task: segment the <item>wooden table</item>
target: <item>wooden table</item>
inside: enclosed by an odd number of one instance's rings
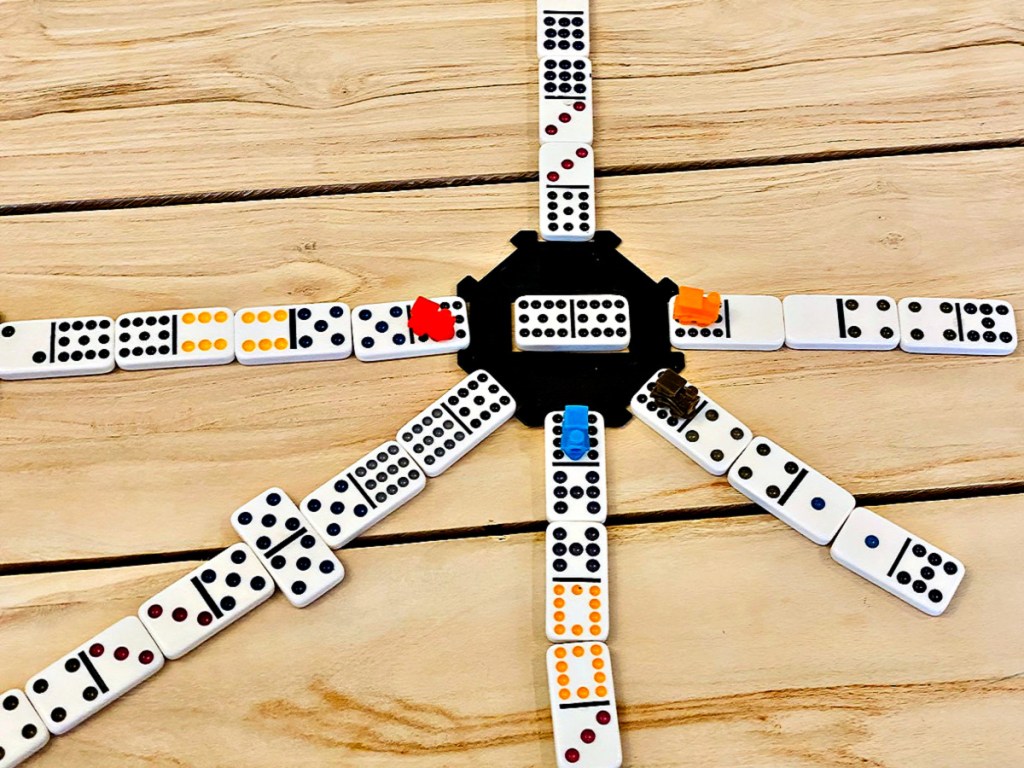
[[[536,225],[534,6],[530,2],[270,1],[0,0],[0,308],[6,320],[193,306],[344,300],[350,304],[450,292],[463,275],[481,276],[510,251],[510,235]],[[756,431],[773,437],[885,515],[962,558],[970,572],[948,615],[930,619],[837,566],[818,548],[710,477],[636,421],[609,435],[614,662],[628,766],[1010,767],[1024,765],[1024,601],[1019,553],[1024,549],[1024,354],[998,359],[781,351],[773,353],[691,353],[687,374]],[[600,225],[623,237],[622,250],[652,276],[735,293],[832,292],[1003,297],[1024,309],[1024,10],[1019,2],[894,0],[646,3],[598,0],[593,8]],[[349,576],[330,596],[299,613],[279,597],[43,752],[33,766],[388,766],[554,766],[543,659],[543,485],[540,434],[512,423],[342,554]],[[235,539],[227,518],[238,505],[274,483],[298,498],[395,431],[460,376],[452,356],[391,363],[339,363],[162,371],[0,385],[0,690],[15,686]]]

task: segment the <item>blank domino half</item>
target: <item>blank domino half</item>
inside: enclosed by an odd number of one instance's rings
[[[675,297],[669,299],[668,308],[671,345],[682,350],[698,349],[709,350],[743,350],[768,351],[780,349],[785,341],[785,331],[782,302],[776,297],[764,295],[721,295],[722,305],[718,319],[712,325],[704,327],[680,324],[673,316]]]

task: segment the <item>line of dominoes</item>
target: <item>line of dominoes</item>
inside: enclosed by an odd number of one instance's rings
[[[887,296],[816,294],[786,296],[783,300],[767,295],[723,295],[719,316],[713,324],[703,327],[679,323],[673,316],[673,298],[668,305],[671,345],[680,350],[776,350],[784,346],[799,350],[891,350],[898,347],[909,353],[972,355],[1008,355],[1016,349],[1018,337],[1013,309],[1009,303],[1001,300],[986,299],[909,297],[899,301]]]
[[[406,503],[514,415],[515,401],[494,377],[480,370],[470,374],[380,445],[332,477],[295,504],[280,487],[265,491],[232,513],[231,523],[240,540],[146,601],[133,616],[125,617],[33,677],[24,688],[0,695],[0,768],[12,768],[160,671],[167,660],[178,660],[265,603],[278,588],[297,609],[310,605],[342,583],[346,571],[335,553]],[[112,371],[220,365],[237,361],[245,365],[336,360],[388,360],[456,352],[469,346],[468,307],[455,296],[433,300],[450,315],[451,335],[440,340],[414,331],[412,301],[348,306],[340,302],[242,308],[209,307],[0,324],[0,380],[93,375]],[[606,446],[602,414],[573,406],[545,420],[546,537],[545,633],[552,644],[545,655],[558,768],[620,768],[622,754],[609,647],[610,617]],[[635,415],[712,475],[725,476],[738,491],[818,545],[830,544],[834,560],[931,616],[946,610],[964,575],[963,563],[867,509],[858,508],[853,495],[770,440],[757,435],[701,392],[689,416],[677,417],[653,395],[659,371],[633,397]],[[1009,355],[1018,343],[1013,311],[1007,302],[963,299],[822,295],[785,297],[725,295],[719,319],[707,327],[681,325],[669,315],[670,344],[680,349],[895,349],[928,354]],[[588,0],[538,0],[539,184],[540,232],[547,241],[588,241],[596,231],[593,83]],[[629,303],[616,295],[530,296],[514,300],[514,341],[524,352],[622,351],[630,345]]]
[[[656,372],[634,395],[630,407],[634,415],[711,475],[728,475],[728,482],[739,492],[816,544],[831,545],[830,553],[836,562],[927,614],[937,616],[946,610],[966,572],[961,561],[864,507],[858,507],[852,494],[766,437],[753,435],[753,431],[701,391],[689,417],[679,418],[655,395],[655,384],[665,371]]]
[[[550,412],[545,419],[544,438],[546,515],[548,523],[545,538],[545,634],[551,643],[546,658],[556,760],[559,768],[619,768],[623,760],[612,671],[611,651],[604,642],[609,636],[610,622],[608,533],[604,524],[607,516],[606,445],[603,416],[582,406],[567,406],[564,412]]]
[[[564,413],[549,413],[545,419],[546,551],[545,630],[551,645],[546,658],[556,760],[559,768],[620,768],[622,753],[609,649],[605,644],[609,630],[607,506],[604,421],[600,414],[579,406],[569,406]],[[593,148],[594,93],[589,48],[589,0],[538,0],[539,172],[540,234],[547,241],[588,241],[596,231],[595,162]],[[513,304],[513,342],[523,351],[618,351],[629,347],[629,303],[620,295],[582,296],[521,296]],[[573,451],[562,442],[571,436],[578,443]]]
[[[52,736],[63,735],[159,672],[167,660],[178,660],[266,602],[278,588],[295,608],[306,607],[339,585],[346,573],[335,552],[423,491],[427,477],[436,478],[511,418],[516,408],[515,400],[490,373],[480,369],[466,377],[399,430],[395,438],[381,444],[307,495],[297,506],[281,488],[270,488],[232,513],[230,522],[240,540],[144,602],[135,616],[126,616],[29,679],[24,690],[14,689],[0,695],[0,768],[13,768],[45,747]]]
[[[538,0],[537,17],[538,82],[539,100],[539,199],[541,236],[548,241],[587,241],[593,238],[596,227],[595,168],[593,147],[594,101],[590,44],[589,0]]]
[[[353,355],[365,362],[454,353],[469,346],[470,337],[465,303],[455,295],[429,300],[451,314],[452,337],[443,341],[414,333],[410,327],[412,300],[360,305],[351,311],[346,303],[330,302],[242,308],[234,312],[224,306],[124,313],[116,318],[97,316],[7,322],[0,325],[0,379],[13,380],[104,374],[117,368],[132,370],[223,365],[235,361],[247,365],[343,360]]]
[[[450,296],[431,300],[451,314],[452,337],[439,341],[410,329],[411,301],[359,305],[353,310],[339,302],[242,308],[236,311],[215,307],[127,313],[116,318],[96,316],[0,323],[0,378],[8,380],[103,374],[117,367],[128,370],[220,365],[237,361],[245,365],[340,360],[354,355],[365,362],[454,353],[469,346],[468,308],[461,298]],[[667,307],[670,344],[681,350],[773,350],[781,348],[832,350],[891,350],[898,346],[907,352],[928,354],[1009,355],[1019,340],[1012,306],[1003,300],[912,297],[898,302],[887,296],[791,295],[782,300],[768,295],[726,295],[716,322],[704,328],[675,321],[672,300]],[[514,303],[514,342],[523,351],[620,351],[630,345],[629,305],[623,296],[609,295],[533,295],[519,297]]]

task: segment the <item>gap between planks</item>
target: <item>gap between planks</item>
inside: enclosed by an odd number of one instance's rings
[[[536,182],[537,172],[480,176],[386,181],[372,183],[323,185],[252,190],[78,200],[25,204],[0,204],[0,216],[208,204],[436,189],[440,188]],[[838,151],[736,159],[725,159],[599,169],[596,175],[606,177],[807,164],[851,160],[1024,148],[1024,138],[1007,141],[983,141],[964,143]],[[0,576],[92,570],[209,559],[221,551],[221,547],[120,557],[16,563],[0,566]],[[345,549],[364,548],[542,532],[547,524],[545,520],[520,523],[435,529],[429,531],[360,538]],[[911,502],[940,501],[1024,494],[1024,480],[958,488],[944,488],[859,496],[857,505],[875,508]],[[610,514],[607,525],[615,527],[689,520],[725,519],[766,513],[750,502],[731,505],[655,511],[621,518]]]
[[[120,557],[46,561],[0,565],[0,577],[129,567],[180,562],[190,562],[210,559],[225,548],[211,548]],[[462,540],[543,532],[549,524],[545,519],[521,523],[446,529],[356,539],[340,551],[420,543]],[[1011,482],[949,489],[940,488],[921,491],[899,492],[858,496],[856,506],[877,509],[900,504],[1008,496],[1024,496],[1024,481]],[[610,513],[606,523],[609,528],[621,528],[656,523],[721,519],[769,514],[753,503],[741,503],[736,505],[659,511],[631,515],[622,518]]]
[[[448,177],[382,181],[365,183],[319,185],[215,192],[202,192],[132,197],[96,198],[35,203],[0,204],[0,217],[56,213],[278,200],[359,194],[385,193],[471,186],[524,183],[538,181],[538,172],[520,172],[464,177]],[[707,160],[598,168],[596,177],[608,177],[779,166],[878,158],[1024,148],[1024,138],[1009,140],[991,140],[963,143],[830,151],[789,155]]]

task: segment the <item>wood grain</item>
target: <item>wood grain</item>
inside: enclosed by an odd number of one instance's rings
[[[279,485],[298,499],[386,438],[460,377],[453,356],[389,363],[338,363],[118,373],[89,379],[4,383],[0,389],[1,560],[4,564],[180,551],[221,546],[233,539],[227,516],[269,485]],[[1001,296],[1024,308],[1024,235],[1019,225],[1019,200],[1024,198],[1024,150],[987,152],[610,179],[600,183],[603,223],[624,237],[623,251],[651,274],[728,292],[816,292]],[[181,307],[343,299],[351,303],[450,293],[463,274],[482,275],[508,251],[509,224],[530,226],[536,187],[520,185],[285,202],[24,217],[0,220],[0,241],[9,244],[0,277],[0,304],[9,319]],[[901,353],[820,353],[783,350],[776,353],[691,353],[688,375],[757,432],[770,436],[859,496],[898,495],[922,491],[1018,486],[1024,464],[1024,426],[1019,417],[1024,355],[995,359],[914,356]],[[511,423],[368,535],[439,531],[543,520],[543,477],[538,435]],[[723,481],[707,475],[640,423],[610,435],[610,503],[614,516],[681,510],[693,514],[746,502]]]
[[[535,4],[522,0],[411,2],[407,0],[277,0],[149,2],[144,13],[125,0],[0,0],[0,204],[334,184],[353,184],[536,173]],[[593,8],[599,168],[607,169],[1024,139],[1024,13],[1019,3],[969,0],[941,4],[917,0],[800,0],[786,3],[656,2],[601,0]]]
[[[968,574],[950,611],[938,620],[925,616],[831,562],[827,553],[768,517],[616,527],[610,529],[613,664],[624,731],[626,766],[693,767],[906,768],[1014,766],[1024,762],[1019,726],[1024,713],[1024,649],[1019,642],[1024,595],[1019,588],[1019,555],[1024,539],[1021,495],[1000,498],[884,507],[878,511],[964,559]],[[49,748],[31,766],[182,768],[186,766],[470,766],[554,766],[543,664],[543,535],[506,536],[353,550],[345,555],[349,578],[312,608],[298,613],[279,596]],[[0,683],[11,687],[125,614],[194,564],[0,578],[0,617],[4,647]]]

